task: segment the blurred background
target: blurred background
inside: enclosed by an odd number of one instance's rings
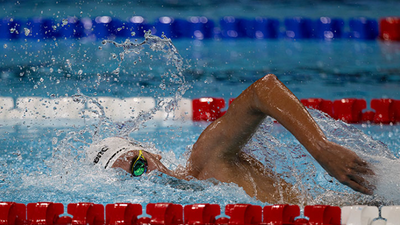
[[[376,1],[370,0],[336,1],[330,0],[326,1],[312,0],[297,1],[283,0],[258,1],[256,0],[221,0],[217,1],[209,0],[198,1],[194,0],[155,0],[133,1],[111,0],[57,0],[53,1],[25,0],[0,0],[0,13],[2,17],[16,17],[21,18],[42,16],[55,18],[77,16],[75,17],[114,16],[124,19],[128,18],[134,15],[144,16],[150,20],[163,16],[183,17],[190,16],[205,16],[213,19],[217,19],[223,16],[231,15],[229,16],[252,17],[259,16],[280,18],[297,16],[318,17],[322,16],[331,17],[339,17],[344,18],[364,16],[377,18],[385,16],[396,16],[400,10],[400,4],[397,0]]]

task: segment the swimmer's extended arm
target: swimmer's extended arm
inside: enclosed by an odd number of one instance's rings
[[[357,191],[367,194],[372,194],[372,191],[362,176],[366,174],[373,174],[366,163],[350,150],[332,142],[328,141],[325,135],[305,108],[286,86],[277,79],[275,75],[269,74],[255,82],[233,101],[225,115],[212,123],[206,129],[201,135],[193,148],[193,154],[197,148],[206,149],[212,149],[206,157],[223,157],[227,160],[234,160],[240,150],[248,141],[267,115],[274,118],[294,135],[299,141],[330,175],[334,177],[340,182],[348,186]],[[208,160],[200,155],[197,160]]]

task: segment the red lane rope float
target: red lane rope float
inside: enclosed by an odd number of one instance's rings
[[[193,121],[213,121],[217,119],[223,115],[221,111],[225,106],[225,100],[222,98],[198,98],[200,99],[195,99],[192,101],[193,103],[192,107],[193,111]]]
[[[310,225],[316,224],[325,225],[340,225],[341,217],[341,209],[336,206],[321,205],[307,206],[304,209],[304,215],[309,219],[300,218],[300,207],[296,205],[282,205],[264,206],[245,204],[228,204],[225,208],[225,214],[231,218],[228,218],[221,214],[221,207],[217,204],[196,204],[183,206],[179,204],[167,203],[149,203],[146,207],[146,212],[151,217],[143,217],[139,218],[142,214],[142,208],[141,204],[123,203],[107,204],[104,211],[104,206],[100,204],[90,203],[71,203],[67,205],[68,213],[72,216],[62,216],[65,207],[60,203],[45,202],[33,203],[29,203],[27,208],[24,204],[12,202],[0,202],[0,225],[51,225],[55,224],[62,225],[72,224],[77,225],[142,225],[146,224],[155,225],[218,225],[226,224],[229,225],[256,225],[277,224]]]
[[[44,202],[40,202],[38,203],[29,203],[27,206],[27,218],[28,224],[36,225],[45,224],[52,224],[61,222],[62,223],[70,223],[71,221],[69,217],[67,218],[64,217],[60,219],[59,215],[63,214],[64,210],[64,208],[63,204],[59,203]]]
[[[385,17],[380,20],[380,29],[379,36],[382,40],[389,41],[400,41],[400,17]]]
[[[373,110],[367,110],[367,103],[365,99],[345,98],[331,101],[320,98],[310,98],[308,99],[301,99],[301,102],[304,106],[322,111],[331,117],[337,120],[341,120],[348,123],[358,123],[369,122],[379,124],[389,124],[400,123],[400,100],[390,99],[372,99],[370,105]],[[205,98],[194,99],[192,103],[193,111],[193,121],[214,121],[226,113],[222,110],[225,108],[225,100],[221,98],[213,98],[209,97]],[[231,103],[235,99],[229,99],[229,106]]]

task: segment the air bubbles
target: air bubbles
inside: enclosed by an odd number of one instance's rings
[[[103,40],[102,43],[103,45],[107,44],[107,40]]]
[[[83,71],[81,70],[79,70],[78,73],[78,75],[82,75]]]
[[[131,32],[131,36],[135,36],[137,34],[135,32]]]

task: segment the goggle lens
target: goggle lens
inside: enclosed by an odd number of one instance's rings
[[[139,176],[140,176],[146,172],[147,172],[147,162],[144,158],[140,157],[134,164],[132,168],[132,175],[136,177]]]

